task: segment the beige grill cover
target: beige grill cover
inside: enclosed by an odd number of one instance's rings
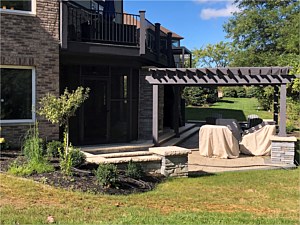
[[[270,155],[271,149],[271,142],[270,138],[271,136],[276,134],[276,126],[274,125],[265,125],[265,126],[256,131],[252,133],[247,134],[243,137],[241,142],[240,143],[240,151],[245,154],[258,156],[269,155]]]
[[[211,125],[205,125],[200,128],[199,135],[199,147],[200,155],[208,157],[231,158],[237,158],[239,155],[239,146],[238,141],[233,135],[229,128],[225,126]]]

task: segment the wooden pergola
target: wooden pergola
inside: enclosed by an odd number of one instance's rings
[[[152,131],[153,141],[155,145],[158,145],[158,85],[174,85],[175,93],[179,94],[178,87],[181,86],[195,86],[193,85],[203,86],[207,85],[212,86],[235,86],[248,85],[265,86],[269,85],[274,86],[274,121],[278,122],[278,103],[280,108],[279,136],[286,136],[286,85],[291,82],[297,77],[294,75],[289,75],[291,67],[230,67],[226,68],[149,68],[147,72],[146,79],[149,84],[153,85]],[[175,121],[174,127],[174,131],[178,137],[179,135],[179,126]],[[178,105],[179,103],[176,97],[174,104]],[[175,112],[175,116],[179,117],[179,112]],[[279,86],[280,88],[280,98],[279,98]],[[280,104],[278,101],[280,99]]]

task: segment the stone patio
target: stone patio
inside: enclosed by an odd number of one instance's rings
[[[174,171],[180,167],[180,175],[187,176],[187,169],[189,175],[205,174],[209,174],[221,172],[236,171],[271,169],[289,169],[297,167],[293,164],[289,164],[275,163],[271,161],[271,156],[252,156],[240,154],[239,158],[231,159],[210,158],[201,156],[199,152],[199,132],[196,132],[194,135],[190,136],[184,141],[174,146],[175,151],[172,151],[172,147],[167,147],[153,148],[152,143],[151,142],[143,143],[127,144],[115,146],[114,145],[102,146],[97,146],[83,147],[82,149],[85,153],[87,157],[87,161],[95,163],[114,163],[121,167],[125,167],[129,161],[131,161],[144,164],[145,170],[147,170],[158,173],[169,174],[168,169]],[[185,160],[176,150],[176,148],[180,150],[178,147],[184,148]],[[170,160],[176,162],[174,165],[172,163],[168,163]],[[173,160],[173,152],[177,156]],[[164,149],[167,149],[168,154],[165,154]],[[178,156],[181,160],[177,160]]]
[[[198,149],[199,134],[197,133],[184,142],[179,145],[179,146],[184,148],[191,149],[192,153],[188,157],[188,166],[190,174],[213,173],[233,171],[249,170],[272,169],[277,169],[284,168],[286,169],[295,168],[295,165],[281,164],[276,164],[271,162],[271,156],[251,156],[240,154],[239,158],[234,159],[230,159],[210,158],[201,156]]]
[[[252,156],[240,155],[239,158],[233,159],[229,159],[211,158],[200,156],[199,151],[193,151],[189,155],[188,162],[189,172],[196,173],[194,172],[213,173],[233,171],[250,170],[273,169],[278,169],[283,168],[287,169],[296,167],[294,165],[282,164],[275,164],[271,162],[270,156]]]

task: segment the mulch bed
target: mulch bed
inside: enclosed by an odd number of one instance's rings
[[[67,177],[60,172],[59,168],[59,164],[58,159],[53,159],[49,162],[55,167],[55,171],[53,172],[38,174],[33,174],[25,178],[36,180],[35,181],[68,190],[86,192],[98,194],[127,195],[127,194],[138,193],[149,191],[154,189],[158,183],[160,183],[165,180],[164,176],[157,174],[147,174],[140,179],[135,179],[125,176],[125,171],[119,171],[119,177],[117,183],[115,187],[103,187],[97,183],[96,178],[93,173],[93,172],[97,167],[99,165],[88,163],[85,164],[79,168],[73,168],[73,177]],[[9,166],[17,157],[22,158],[21,152],[14,150],[0,150],[0,172],[4,173],[8,171]]]

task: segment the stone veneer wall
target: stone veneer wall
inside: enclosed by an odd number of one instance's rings
[[[272,143],[271,144],[271,161],[274,163],[291,164],[293,165],[294,163],[295,151],[295,142],[298,140],[294,137],[284,137],[272,136],[271,139]]]
[[[140,72],[139,99],[139,139],[152,140],[152,101],[153,95],[152,97],[153,92],[152,85],[149,84],[145,79],[147,69],[142,69],[141,68]],[[159,87],[159,130],[163,130],[163,126],[164,94],[164,88],[161,84]]]
[[[38,103],[40,98],[49,92],[58,95],[59,93],[59,2],[51,0],[36,0],[36,15],[20,15],[1,13],[0,17],[1,25],[1,65],[34,66],[36,70],[36,103]],[[12,147],[20,145],[20,141],[29,127],[29,124],[1,124],[1,137],[7,138],[6,139]],[[57,125],[52,125],[44,119],[37,116],[39,123],[40,133],[42,137],[50,140],[59,138],[59,130]],[[38,109],[38,104],[35,105]]]

